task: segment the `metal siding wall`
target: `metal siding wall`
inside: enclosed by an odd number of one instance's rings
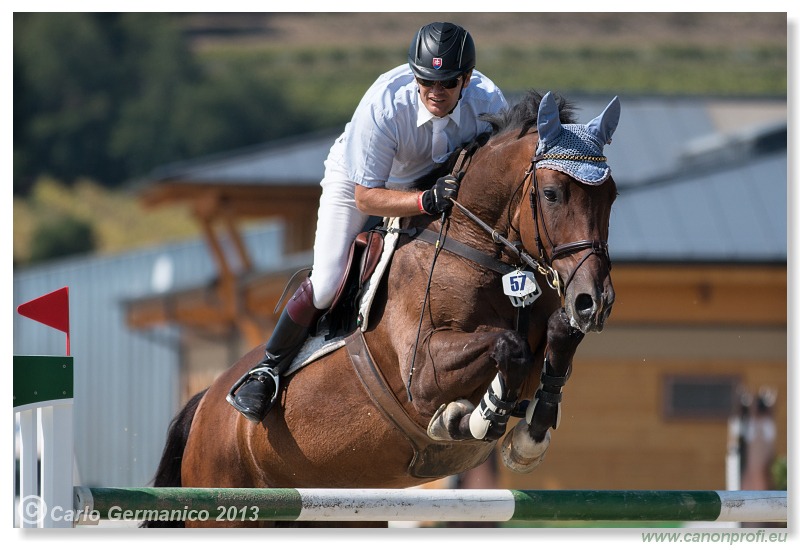
[[[14,307],[64,286],[70,289],[71,354],[75,359],[75,452],[81,484],[106,486],[142,486],[150,483],[162,451],[168,424],[178,409],[180,356],[178,329],[173,327],[158,328],[147,333],[129,331],[125,324],[123,301],[152,293],[153,270],[159,258],[169,258],[173,267],[173,288],[203,284],[215,274],[215,268],[204,242],[197,240],[107,257],[88,257],[53,262],[44,266],[15,271],[13,285]],[[61,333],[14,313],[13,353],[17,355],[65,355],[65,339]],[[280,265],[282,229],[278,224],[266,224],[247,231],[244,238],[253,245],[254,262],[260,267]]]

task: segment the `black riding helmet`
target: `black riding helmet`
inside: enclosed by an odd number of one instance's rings
[[[456,24],[444,22],[434,22],[420,28],[411,42],[408,54],[408,62],[414,74],[419,78],[430,80],[445,80],[454,78],[473,69],[475,65],[476,56],[474,43],[472,38],[466,30]]]

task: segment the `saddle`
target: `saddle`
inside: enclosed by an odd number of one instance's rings
[[[327,341],[331,339],[349,334],[361,326],[364,321],[359,312],[360,301],[366,284],[372,276],[381,258],[384,247],[385,227],[377,226],[358,234],[351,245],[346,268],[334,297],[331,307],[320,319],[317,325],[317,334],[324,334]]]

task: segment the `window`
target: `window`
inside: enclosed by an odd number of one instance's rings
[[[677,420],[726,420],[735,412],[736,398],[736,389],[739,385],[739,379],[734,376],[696,376],[674,375],[665,377],[664,384],[664,415],[666,419]]]

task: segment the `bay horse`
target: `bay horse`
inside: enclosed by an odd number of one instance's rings
[[[460,189],[449,218],[422,216],[400,220],[395,251],[377,290],[368,323],[346,338],[346,344],[286,378],[277,404],[260,424],[250,423],[225,401],[229,387],[264,356],[263,344],[248,353],[192,399],[173,420],[154,486],[313,488],[405,488],[464,471],[483,463],[504,435],[510,415],[524,416],[501,442],[503,464],[517,472],[529,472],[540,463],[559,422],[562,389],[571,372],[573,355],[586,332],[601,331],[615,301],[607,243],[611,208],[618,191],[601,151],[616,128],[620,110],[617,98],[588,125],[574,123],[573,106],[565,99],[532,91],[520,102],[501,114],[486,119],[494,128],[488,141],[451,161],[447,168],[459,171]],[[224,526],[254,526],[268,523],[230,522]]]

